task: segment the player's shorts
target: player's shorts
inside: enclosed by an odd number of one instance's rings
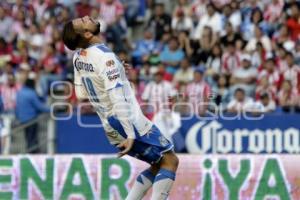
[[[141,136],[140,137],[135,129],[137,138],[135,140],[132,148],[129,152],[128,155],[129,155],[138,159],[146,162],[150,164],[154,164],[159,162],[165,152],[172,151],[174,147],[172,143],[162,135],[159,129],[154,125],[152,127],[147,134]],[[108,119],[110,125],[117,131],[125,138],[126,138],[126,134],[122,126],[119,121],[114,118],[109,118],[111,119]]]

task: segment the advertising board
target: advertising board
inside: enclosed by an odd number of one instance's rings
[[[114,155],[73,155],[41,156],[28,156],[2,157],[0,160],[0,199],[29,199],[33,200],[48,199],[78,199],[119,200],[125,198],[137,175],[148,166],[147,164],[130,157],[126,157],[123,159],[116,159]],[[300,199],[300,160],[298,155],[208,155],[204,156],[198,155],[180,155],[180,165],[177,173],[177,177],[169,199],[174,200],[211,200],[253,200],[267,199],[296,200]],[[146,199],[150,199],[151,192],[148,192]]]

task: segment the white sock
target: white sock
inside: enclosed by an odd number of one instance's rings
[[[143,171],[137,178],[127,197],[126,196],[126,200],[141,200],[144,196],[148,190],[152,185],[155,177],[149,169]]]
[[[175,179],[175,173],[172,171],[165,169],[160,169],[156,176],[155,177],[153,187],[152,195],[151,200],[163,200],[167,199],[168,196],[172,186]]]

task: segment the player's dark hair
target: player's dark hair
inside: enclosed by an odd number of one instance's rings
[[[81,36],[77,33],[76,33],[74,28],[73,23],[72,21],[68,21],[64,26],[62,33],[62,38],[65,45],[71,50],[75,50],[77,48],[80,41]]]

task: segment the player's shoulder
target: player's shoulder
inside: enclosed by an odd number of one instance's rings
[[[74,64],[76,60],[80,55],[80,50],[75,50],[73,56],[73,62]]]
[[[79,56],[80,54],[80,50],[78,49],[76,50],[75,50],[73,54],[73,58],[75,58]]]
[[[101,44],[95,44],[86,49],[88,57],[93,60],[93,59],[99,61],[99,59],[105,62],[108,60],[113,60],[117,57],[116,56],[112,50],[104,44],[100,43]]]
[[[98,44],[94,44],[89,47],[86,49],[87,51],[92,53],[93,54],[99,54],[106,55],[113,54],[113,52],[109,47],[102,43],[96,43]]]

